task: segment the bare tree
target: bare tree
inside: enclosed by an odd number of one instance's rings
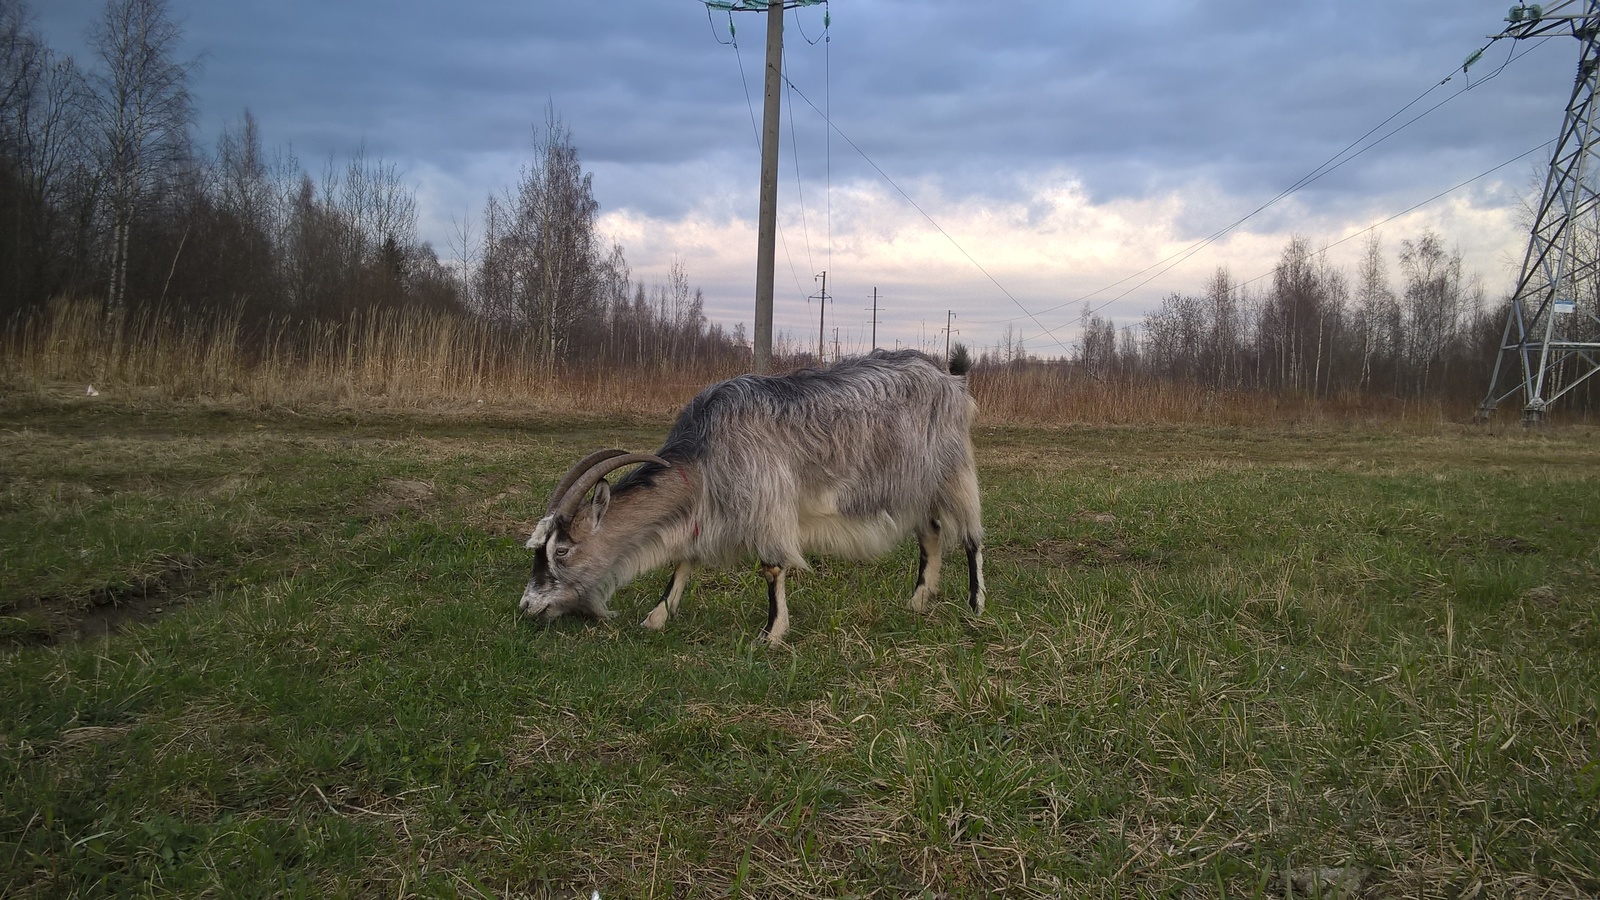
[[[1215,271],[1207,289],[1205,300],[1207,319],[1205,326],[1205,346],[1200,368],[1210,385],[1218,388],[1237,387],[1240,371],[1238,356],[1242,325],[1236,287],[1227,268],[1219,267]]]
[[[20,138],[22,112],[27,106],[35,91],[41,72],[47,65],[49,51],[31,25],[31,13],[26,4],[15,0],[0,0],[0,150],[13,154]]]
[[[87,129],[90,95],[87,82],[71,58],[54,54],[33,27],[27,5],[13,0],[0,0],[0,211],[0,274],[6,286],[0,307],[23,308],[38,304],[81,280],[91,244],[89,231],[97,186]]]
[[[195,63],[175,59],[183,31],[170,17],[166,0],[109,0],[91,39],[104,69],[97,77],[102,137],[102,170],[107,177],[111,217],[110,275],[107,296],[108,310],[125,307],[130,231],[143,202],[191,151],[189,130],[195,115],[188,85]]]
[[[1403,241],[1400,259],[1405,281],[1403,293],[1408,358],[1415,372],[1413,390],[1419,394],[1426,392],[1436,368],[1446,359],[1447,352],[1460,333],[1463,319],[1464,305],[1462,262],[1459,252],[1448,252],[1438,234],[1426,229],[1416,241]]]
[[[1324,256],[1313,251],[1306,237],[1292,236],[1274,273],[1272,288],[1261,304],[1257,326],[1258,352],[1264,356],[1262,374],[1265,386],[1317,396],[1331,387],[1332,362],[1342,327],[1343,309],[1348,290],[1342,273],[1328,265]]]
[[[273,173],[263,147],[258,122],[247,108],[236,126],[225,127],[217,145],[216,199],[222,208],[259,228],[265,238],[279,231],[275,220],[278,216],[277,197],[273,182]]]
[[[1355,301],[1354,336],[1359,346],[1360,364],[1357,388],[1366,391],[1373,383],[1374,365],[1383,365],[1393,370],[1400,352],[1402,331],[1399,306],[1388,282],[1388,269],[1382,253],[1381,237],[1375,232],[1368,236],[1359,268]]]
[[[1116,363],[1116,328],[1110,319],[1095,314],[1089,304],[1085,302],[1081,317],[1082,332],[1077,356],[1084,373],[1092,378],[1101,379],[1111,375]]]
[[[485,221],[484,288],[495,295],[487,303],[533,329],[544,361],[549,366],[565,355],[573,326],[581,317],[594,313],[600,292],[598,244],[593,227],[599,206],[593,197],[591,176],[583,172],[570,133],[552,107],[547,109],[544,130],[535,129],[532,164],[524,167],[518,189],[490,207]]]
[[[289,313],[283,262],[289,243],[290,200],[299,177],[298,164],[282,153],[270,154],[264,149],[258,122],[247,109],[236,124],[225,127],[218,142],[210,180],[209,196],[190,213],[208,233],[200,237],[203,250],[200,265],[208,269],[206,293],[210,302],[233,302],[253,318]]]
[[[1158,311],[1148,314],[1144,320],[1145,350],[1151,366],[1157,374],[1176,380],[1196,382],[1200,380],[1199,358],[1206,331],[1206,304],[1201,298],[1173,293],[1167,297]]]

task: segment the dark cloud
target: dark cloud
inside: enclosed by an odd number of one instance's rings
[[[1466,75],[1459,64],[1501,26],[1507,0],[1357,0],[1312,4],[1262,0],[974,3],[969,0],[841,0],[833,8],[830,41],[822,42],[822,8],[801,9],[788,19],[787,70],[806,100],[786,95],[785,192],[800,169],[814,198],[824,182],[882,184],[877,170],[824,125],[810,104],[829,109],[838,127],[897,183],[952,201],[1039,204],[1030,193],[1047,173],[1071,173],[1092,203],[1107,204],[1176,192],[1201,191],[1176,219],[1182,240],[1209,234],[1291,185],[1447,76],[1454,76],[1386,127],[1398,126],[1470,85],[1475,86],[1299,192],[1295,204],[1263,214],[1248,227],[1270,233],[1301,222],[1376,221],[1553,138],[1572,80],[1576,41],[1500,42]],[[453,214],[512,181],[549,104],[563,117],[592,172],[603,208],[671,220],[701,209],[736,218],[754,213],[756,146],[750,119],[760,111],[764,16],[736,15],[738,50],[726,43],[728,18],[692,0],[641,0],[441,4],[402,0],[377,4],[284,0],[266,5],[171,0],[191,52],[205,61],[195,86],[207,139],[248,107],[260,119],[268,142],[289,145],[310,169],[361,146],[412,171],[438,173]],[[51,43],[78,56],[101,4],[92,0],[48,0],[35,10]],[[1504,184],[1523,189],[1531,163],[1509,168],[1467,195],[1475,204],[1508,204]],[[1035,207],[1020,221],[1023,228],[1045,214]]]
[[[988,171],[1008,172],[1067,164],[1088,168],[1093,196],[1110,200],[1165,186],[1141,172],[1209,170],[1239,192],[1258,192],[1293,180],[1443,76],[1498,25],[1504,3],[1439,4],[1372,0],[1312,5],[1232,0],[1228,2],[1082,3],[859,2],[838,4],[830,43],[806,44],[823,33],[820,7],[790,14],[788,67],[792,78],[815,104],[828,101],[841,128],[898,178],[935,173],[957,186]],[[589,161],[622,164],[674,163],[753,145],[745,89],[759,105],[763,17],[737,14],[745,82],[733,49],[724,45],[727,13],[710,15],[696,2],[431,4],[421,2],[225,4],[175,1],[191,49],[206,60],[197,88],[209,128],[249,107],[273,127],[268,135],[313,155],[341,152],[362,141],[387,153],[420,158],[518,149],[551,102],[569,123]],[[1495,83],[1418,124],[1383,163],[1397,172],[1441,147],[1477,146],[1491,156],[1525,149],[1515,133],[1553,134],[1569,48],[1558,39]],[[70,46],[90,24],[100,4],[83,0],[54,0],[39,13],[46,30]],[[1497,47],[1478,67],[1485,74],[1505,56]],[[797,119],[816,117],[799,101]],[[1468,82],[1460,76],[1442,94]]]

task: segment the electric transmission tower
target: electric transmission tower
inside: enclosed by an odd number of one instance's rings
[[[1521,392],[1524,425],[1541,424],[1550,405],[1600,370],[1600,317],[1597,313],[1596,257],[1600,250],[1596,225],[1600,223],[1600,195],[1596,189],[1596,143],[1600,141],[1596,89],[1600,76],[1600,0],[1567,0],[1544,7],[1524,4],[1511,8],[1507,29],[1495,38],[1523,39],[1566,34],[1580,39],[1581,51],[1575,83],[1536,212],[1528,247],[1479,417],[1489,419],[1499,403]]]
[[[701,0],[707,8],[730,12],[767,12],[766,54],[759,205],[756,293],[753,340],[753,370],[759,374],[769,373],[771,366],[776,236],[776,217],[778,174],[778,155],[782,77],[783,18],[785,9],[824,4],[827,0]]]

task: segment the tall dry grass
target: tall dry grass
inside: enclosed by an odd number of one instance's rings
[[[337,323],[292,327],[282,324],[247,327],[235,311],[196,316],[161,313],[105,318],[97,302],[61,301],[7,329],[0,341],[0,387],[7,392],[47,396],[94,387],[105,395],[146,402],[206,402],[262,408],[516,409],[523,412],[669,417],[704,385],[737,374],[738,365],[707,362],[649,368],[546,365],[525,333],[471,318],[418,311],[373,311]],[[1229,392],[1158,380],[1098,380],[1049,366],[978,368],[969,380],[985,422],[1042,425],[1085,423],[1120,425],[1159,424],[1238,425],[1359,422],[1429,426],[1466,418],[1470,411],[1448,409],[1437,401],[1410,402],[1353,395],[1322,399],[1251,392]]]
[[[1376,424],[1431,427],[1471,418],[1471,409],[1456,409],[1436,399],[1408,400],[1350,393],[1326,398],[1243,390],[1218,390],[1195,384],[1150,378],[1100,379],[1045,366],[979,368],[970,375],[970,387],[987,421],[1035,425],[1086,423],[1113,425],[1181,424],[1185,425],[1236,426],[1271,424]]]
[[[291,327],[280,323],[247,328],[235,312],[183,317],[169,312],[104,319],[97,303],[63,300],[10,328],[0,340],[0,384],[6,391],[45,395],[94,387],[104,395],[153,402],[205,401],[263,408],[346,407],[414,409],[478,404],[556,413],[671,415],[704,384],[736,374],[734,368],[707,363],[650,371],[578,366],[554,368],[544,363],[527,335],[476,319],[410,310],[368,312],[341,322]]]

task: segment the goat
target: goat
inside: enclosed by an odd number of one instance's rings
[[[641,624],[659,631],[676,612],[695,567],[725,565],[753,555],[767,584],[769,615],[763,634],[769,645],[781,645],[789,623],[785,584],[786,570],[807,568],[804,553],[817,552],[861,559],[877,558],[913,532],[921,547],[911,607],[921,613],[938,594],[942,541],[959,541],[967,555],[970,609],[980,615],[985,605],[980,494],[969,431],[977,409],[962,374],[949,374],[920,352],[905,350],[845,359],[826,369],[806,369],[782,376],[744,375],[707,387],[680,412],[663,445],[653,454],[600,450],[581,459],[562,477],[526,546],[535,551],[533,569],[519,605],[523,615],[548,620],[570,613],[610,619],[610,596],[642,573],[672,562],[674,569],[662,598]],[[605,476],[634,463],[639,466],[610,486]]]

